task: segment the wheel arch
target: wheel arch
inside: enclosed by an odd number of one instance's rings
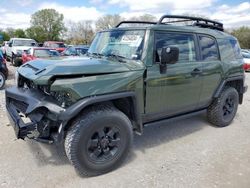
[[[242,104],[243,100],[244,88],[244,79],[245,79],[243,75],[241,76],[233,77],[223,80],[220,84],[215,93],[213,97],[216,98],[218,98],[225,87],[232,87],[236,89],[239,95],[239,104]]]
[[[119,93],[116,93],[108,94],[97,96],[88,97],[81,100],[76,103],[60,114],[59,119],[63,122],[63,127],[62,127],[65,131],[70,127],[72,123],[82,111],[86,110],[89,107],[95,105],[99,105],[105,103],[109,103],[113,105],[119,110],[123,112],[130,120],[133,127],[134,131],[138,133],[138,134],[142,134],[142,124],[141,117],[139,112],[139,108],[137,102],[136,96],[134,92],[123,92]]]

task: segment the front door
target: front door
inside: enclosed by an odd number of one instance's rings
[[[153,61],[153,65],[147,69],[146,88],[146,94],[145,109],[146,117],[148,121],[152,121],[156,119],[162,118],[194,110],[196,109],[199,102],[200,95],[201,91],[202,81],[200,78],[202,71],[202,63],[198,59],[198,53],[197,43],[195,39],[195,35],[187,33],[178,33],[160,32],[160,31],[155,33],[155,45],[154,50],[155,56]],[[175,64],[167,65],[167,70],[165,74],[161,74],[159,70],[160,54],[162,47],[168,47],[170,46],[178,47],[180,52],[179,55],[179,61]]]

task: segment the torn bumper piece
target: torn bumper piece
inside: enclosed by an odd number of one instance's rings
[[[21,88],[13,87],[5,90],[6,97],[6,104],[7,114],[9,118],[10,122],[14,129],[17,137],[23,139],[33,132],[33,131],[37,131],[39,123],[40,123],[44,117],[50,121],[57,121],[59,114],[65,110],[65,109],[56,104],[55,100],[49,96],[46,95],[34,89],[27,89]],[[28,117],[29,122],[25,122],[25,117]]]

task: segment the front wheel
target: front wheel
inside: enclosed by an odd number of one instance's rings
[[[219,98],[215,99],[213,102],[209,107],[207,113],[208,121],[214,125],[220,127],[224,127],[230,124],[233,120],[237,111],[238,106],[239,102],[239,97],[238,93],[236,89],[232,87],[226,87],[222,92]]]
[[[109,172],[116,168],[123,162],[127,155],[129,151],[132,141],[133,134],[132,133],[132,126],[130,121],[125,114],[120,111],[114,107],[105,105],[101,105],[90,108],[81,115],[68,131],[65,140],[65,149],[67,156],[79,174],[85,176],[94,176]]]

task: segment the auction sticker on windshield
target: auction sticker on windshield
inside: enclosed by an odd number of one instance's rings
[[[124,35],[121,40],[121,43],[130,45],[131,46],[137,47],[141,44],[142,38],[140,35]]]

